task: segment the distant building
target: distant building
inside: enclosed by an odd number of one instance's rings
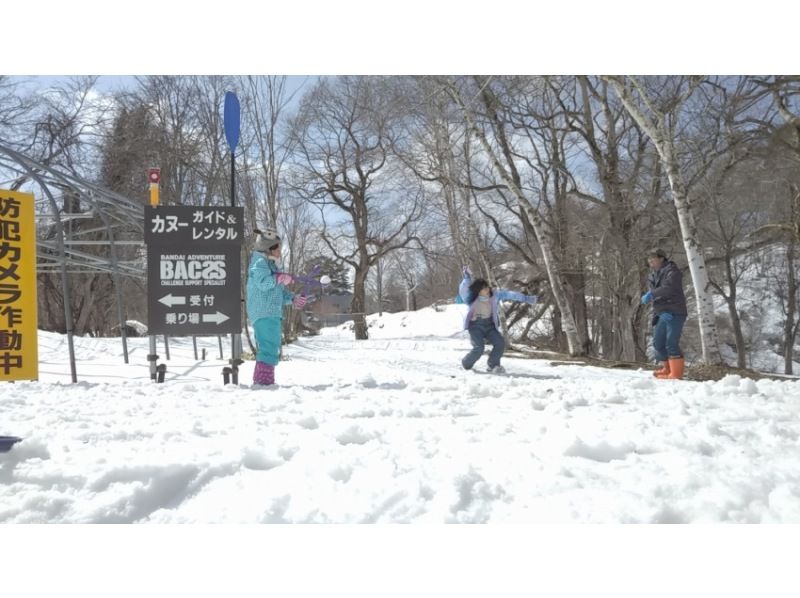
[[[308,315],[308,325],[318,328],[336,326],[352,319],[351,306],[353,295],[349,292],[333,292],[333,293],[322,295],[312,302],[304,312]]]

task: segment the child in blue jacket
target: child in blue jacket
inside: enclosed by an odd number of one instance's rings
[[[473,348],[462,360],[463,369],[470,370],[483,353],[486,341],[493,345],[487,364],[487,371],[493,373],[505,373],[504,369],[499,363],[505,347],[505,342],[499,330],[499,323],[498,306],[499,302],[508,300],[535,304],[539,298],[533,295],[529,296],[505,289],[499,289],[495,292],[485,279],[479,278],[473,281],[469,270],[466,266],[463,271],[464,276],[459,286],[459,296],[469,307],[464,323],[464,329],[469,332]]]
[[[254,384],[271,385],[275,383],[274,370],[279,360],[281,341],[283,310],[285,305],[291,304],[297,309],[302,309],[307,299],[301,295],[296,295],[285,288],[295,280],[290,274],[280,272],[278,266],[281,256],[280,238],[274,229],[268,229],[264,232],[258,231],[260,237],[255,246],[248,270],[248,277],[246,289],[248,318],[252,323],[258,349],[253,377]]]

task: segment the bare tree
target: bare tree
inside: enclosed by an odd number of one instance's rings
[[[732,152],[715,172],[711,173],[698,187],[695,195],[704,196],[698,203],[699,207],[698,214],[703,236],[712,247],[715,255],[708,260],[710,284],[725,301],[728,308],[737,354],[737,367],[746,368],[747,347],[742,325],[739,302],[739,287],[742,280],[755,266],[755,247],[747,242],[761,220],[764,208],[759,201],[760,185],[752,185],[751,181],[758,180],[758,173],[763,167],[760,160],[743,163],[744,158]],[[721,272],[714,268],[716,263],[721,263]]]
[[[525,160],[525,156],[512,145],[511,123],[504,118],[503,111],[507,109],[490,87],[491,78],[474,78],[474,85],[461,90],[454,79],[443,80],[443,84],[452,98],[461,109],[492,167],[503,182],[501,187],[510,191],[533,229],[541,250],[555,303],[560,313],[570,355],[581,355],[587,352],[585,339],[581,338],[565,285],[554,230],[542,217],[535,204],[525,191],[523,180],[517,165],[519,159]],[[532,80],[533,88],[527,91],[534,92],[538,81]],[[480,100],[482,113],[478,111],[477,100]],[[495,142],[490,142],[489,133]],[[478,122],[482,116],[484,122]]]
[[[365,316],[365,285],[370,269],[382,258],[398,248],[407,246],[415,240],[413,226],[421,213],[421,191],[410,190],[398,180],[389,151],[396,135],[395,124],[398,118],[390,89],[383,78],[340,77],[333,81],[321,80],[303,100],[294,130],[300,161],[298,183],[306,198],[318,207],[323,225],[322,239],[335,257],[349,264],[355,271],[351,309],[354,316],[356,339],[368,338]]]
[[[33,126],[33,121],[39,102],[39,96],[24,89],[21,82],[4,75],[0,75],[0,143],[24,152],[29,145],[32,137],[30,133]]]
[[[797,273],[800,268],[800,256],[798,256],[798,247],[800,243],[797,235],[788,235],[786,256],[787,260],[786,269],[787,269],[785,309],[783,350],[784,356],[784,373],[793,374],[793,364],[794,346],[800,326],[800,321],[797,317],[798,307],[798,299],[800,295],[800,278]],[[790,199],[788,203],[790,207],[789,219],[794,224],[800,223],[800,185],[790,185]]]
[[[797,248],[800,243],[800,185],[795,178],[800,164],[800,76],[774,76],[755,79],[757,85],[771,98],[780,118],[772,120],[765,119],[757,124],[768,127],[773,134],[771,140],[774,146],[783,150],[784,158],[789,164],[791,175],[785,177],[788,183],[783,221],[769,224],[756,231],[758,235],[778,233],[786,242],[787,274],[786,286],[783,352],[785,373],[792,373],[794,344],[800,323],[797,319],[799,284],[795,268],[797,257]]]
[[[650,83],[634,76],[607,76],[603,78],[610,83],[631,115],[654,144],[666,171],[682,234],[684,247],[693,281],[698,312],[701,336],[702,358],[705,363],[722,363],[722,358],[719,350],[713,302],[703,248],[689,198],[688,177],[681,164],[678,144],[682,121],[680,117],[681,110],[704,80],[700,77],[675,77]],[[661,87],[653,89],[655,83]]]
[[[284,135],[282,126],[297,92],[289,93],[287,89],[287,76],[248,76],[240,78],[245,104],[245,116],[248,120],[252,137],[246,145],[246,162],[252,164],[251,170],[260,174],[259,212],[255,221],[263,223],[277,223],[283,182],[284,168],[292,151],[290,137]]]
[[[470,134],[468,125],[460,111],[452,102],[437,82],[428,77],[415,77],[405,81],[401,91],[409,117],[404,120],[409,141],[404,150],[395,148],[401,160],[424,182],[438,186],[440,192],[431,195],[431,204],[442,216],[449,232],[450,261],[446,266],[458,275],[463,265],[480,265],[482,271],[488,276],[491,272],[486,241],[475,220],[474,194],[468,182],[470,165],[474,142]]]
[[[771,134],[771,142],[776,149],[782,149],[786,159],[796,168],[800,168],[800,76],[777,76],[765,78],[756,78],[755,83],[762,89],[764,94],[769,94],[778,113],[778,118],[773,119],[767,118],[755,121],[758,126],[766,128]],[[778,224],[777,228],[793,236],[796,241],[800,243],[800,208],[793,213],[799,214],[798,219]],[[799,201],[795,198],[789,201]]]
[[[111,106],[98,97],[94,90],[97,77],[73,77],[41,91],[35,102],[22,104],[11,102],[10,114],[22,118],[25,113],[20,111],[26,106],[31,107],[27,113],[30,121],[9,129],[12,145],[15,138],[17,149],[45,166],[55,166],[76,174],[92,178],[97,176],[98,153],[102,139],[111,120]],[[11,186],[13,190],[19,189],[30,180],[30,175],[26,174],[17,178]]]
[[[196,101],[193,118],[195,122],[199,155],[193,167],[189,178],[192,197],[186,199],[193,205],[209,206],[214,205],[228,205],[230,201],[230,154],[224,136],[223,109],[225,93],[235,88],[235,82],[232,77],[220,76],[194,76],[191,80]]]
[[[30,140],[23,150],[41,163],[86,178],[102,180],[103,141],[107,135],[112,103],[95,92],[96,77],[73,77],[42,91],[30,122]],[[68,327],[63,313],[65,284],[69,293],[74,332],[78,334],[108,334],[116,323],[114,281],[112,276],[100,272],[71,274],[65,283],[45,269],[37,276],[42,291],[39,295],[40,323],[46,329],[66,332]],[[101,243],[107,240],[110,229],[105,221],[84,204],[79,190],[64,182],[49,181],[48,186],[60,204],[59,217],[62,222],[66,245],[71,252],[78,252],[87,256],[104,254],[109,250]],[[42,241],[54,241],[58,235],[58,225],[43,218],[38,221],[37,236]],[[37,252],[43,263],[48,264],[57,252],[43,244]],[[14,181],[11,188],[19,188],[29,182],[30,173],[24,173]],[[129,232],[114,222],[115,239],[123,238]],[[132,281],[122,281],[126,289],[136,288]]]
[[[601,287],[592,291],[595,316],[593,329],[600,342],[603,356],[632,361],[644,357],[639,295],[643,276],[643,260],[639,258],[646,249],[640,240],[654,234],[645,216],[655,209],[661,195],[658,159],[654,160],[652,145],[633,120],[609,92],[607,84],[593,77],[581,76],[576,78],[548,77],[547,81],[562,111],[568,129],[578,136],[578,145],[591,160],[595,173],[594,178],[573,176],[572,169],[563,169],[570,179],[568,194],[587,205],[582,218],[573,218],[575,228],[582,229],[585,237],[593,240],[592,254],[588,257],[594,264],[590,275],[592,282],[597,280]],[[596,227],[599,218],[606,226]],[[583,247],[584,256],[589,253],[588,247]]]
[[[395,252],[394,259],[394,265],[403,283],[403,288],[405,295],[405,307],[406,311],[415,311],[418,309],[416,296],[415,292],[420,285],[419,266],[415,259],[415,254],[420,253],[417,251],[410,250]]]
[[[192,196],[194,191],[193,182],[198,164],[203,158],[201,133],[197,124],[197,106],[200,101],[198,89],[192,76],[148,76],[137,78],[139,88],[132,93],[136,102],[147,106],[151,113],[154,125],[160,135],[156,142],[156,166],[160,167],[162,175],[161,190],[162,203],[194,205],[198,199]]]

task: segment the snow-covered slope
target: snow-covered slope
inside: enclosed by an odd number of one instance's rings
[[[800,431],[800,382],[754,381],[730,377],[718,382],[654,381],[649,372],[552,365],[544,361],[504,357],[508,377],[461,371],[458,363],[470,344],[460,327],[463,305],[371,318],[370,340],[355,342],[346,325],[288,346],[277,371],[277,388],[250,389],[253,361],[242,366],[242,386],[223,386],[216,338],[199,339],[209,360],[194,361],[191,339],[171,339],[166,383],[151,383],[146,365],[147,339],[130,339],[131,365],[122,364],[120,339],[76,339],[79,384],[70,384],[65,338],[40,332],[41,380],[0,386],[0,434],[25,437],[10,453],[0,454],[0,522],[800,522],[800,470],[797,466]]]

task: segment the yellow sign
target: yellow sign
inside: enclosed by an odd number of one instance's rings
[[[38,339],[35,223],[34,218],[34,196],[30,194],[0,190],[0,381],[38,379]]]

